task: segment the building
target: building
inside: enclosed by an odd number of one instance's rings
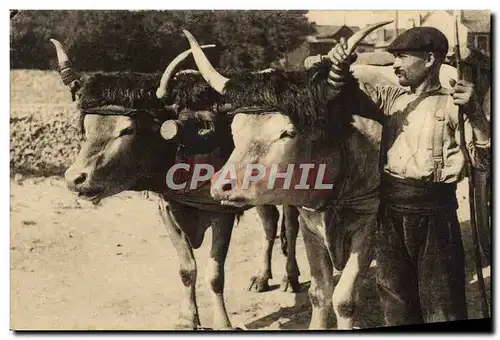
[[[374,44],[374,51],[378,51],[382,52],[383,51],[387,51],[387,48],[389,45],[395,38],[397,36],[406,30],[406,28],[399,28],[397,29],[393,28],[389,28],[387,29],[381,29],[378,33],[377,38]]]
[[[366,56],[370,60],[374,59],[378,63],[386,63],[390,61],[390,57],[383,53],[389,44],[398,35],[407,29],[420,26],[430,26],[438,28],[446,35],[450,44],[448,63],[453,64],[454,54],[453,50],[454,44],[454,11],[393,11],[393,23],[377,30],[364,39],[358,46],[356,52],[377,52]],[[486,76],[477,77],[480,75],[490,74],[490,68],[491,43],[490,36],[490,19],[491,15],[489,11],[477,11],[461,10],[459,17],[459,34],[462,58],[467,66],[464,71],[468,74],[467,78],[473,79],[476,84],[486,84]],[[360,29],[359,27],[343,25],[339,26],[327,25],[317,25],[315,34],[307,37],[301,46],[288,54],[275,65],[287,69],[295,69],[302,68],[304,59],[309,55],[325,54],[343,37],[347,39]]]
[[[303,62],[309,55],[327,54],[333,46],[340,41],[341,38],[349,39],[353,34],[359,30],[359,27],[342,25],[341,26],[327,25],[317,25],[315,34],[306,37],[304,43],[296,49],[288,54],[275,65],[286,69],[299,69],[303,67]],[[365,46],[360,43],[360,47]]]
[[[359,30],[359,27],[349,27],[345,25],[339,26],[330,26],[322,25],[315,28],[317,32],[315,35],[306,37],[306,41],[308,42],[309,46],[310,55],[322,54],[326,54],[335,44],[339,42],[341,38],[348,39],[356,32]]]
[[[462,72],[465,79],[473,82],[476,86],[476,90],[479,98],[483,98],[491,85],[491,15],[490,11],[468,10],[463,10],[456,12],[458,30],[461,62]],[[446,11],[433,11],[422,21],[422,26],[429,26],[437,28],[445,34],[449,43],[448,61],[451,65],[456,66],[456,58],[454,49],[455,43],[455,15],[454,11]]]
[[[475,50],[489,57],[491,52],[490,35],[490,29],[491,15],[490,11],[468,10],[460,10],[457,16],[459,39],[459,44],[462,48],[462,54],[469,54],[466,49]],[[455,18],[454,11],[446,11],[434,11],[429,14],[422,23],[422,26],[429,26],[434,27],[442,31],[446,36],[450,44],[450,53],[453,53],[453,48],[455,41]]]

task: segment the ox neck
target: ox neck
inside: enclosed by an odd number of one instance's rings
[[[171,166],[174,164],[172,161],[167,161],[164,156],[158,155],[157,159],[158,159],[157,163],[148,171],[145,170],[142,178],[139,179],[135,185],[133,190],[138,191],[145,191],[145,190],[157,193],[159,194],[165,191],[166,186],[167,188],[166,179],[166,175]]]
[[[329,147],[324,150],[316,157],[314,157],[320,161],[313,161],[310,163],[322,163],[326,164],[326,175],[323,184],[331,184],[333,185],[332,189],[324,189],[314,190],[313,194],[300,206],[308,210],[321,211],[325,210],[327,206],[334,204],[338,200],[345,185],[348,170],[347,149],[346,141],[335,141],[333,145],[337,146],[333,148]]]
[[[377,128],[372,130],[365,126],[363,133],[360,131],[361,127],[357,126],[355,131],[349,134],[347,138],[340,142],[336,142],[337,147],[327,147],[330,156],[327,159],[328,165],[332,170],[330,177],[329,183],[333,183],[333,188],[327,191],[328,195],[317,195],[309,202],[301,207],[311,210],[323,211],[332,206],[338,207],[342,206],[345,202],[372,192],[378,188],[380,180],[380,175],[378,171],[379,147],[376,141],[380,127],[376,121],[368,121],[367,125],[372,125]]]
[[[159,174],[153,174],[147,175],[136,183],[133,189],[135,191],[149,191],[154,192],[159,194],[163,192],[166,186],[165,179],[166,170],[164,174],[163,171]]]

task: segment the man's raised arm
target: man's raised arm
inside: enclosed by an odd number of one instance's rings
[[[346,46],[344,38],[325,56],[319,55],[307,57],[304,63],[305,68],[309,69],[320,63],[327,63],[330,68],[328,75],[327,82],[334,90],[346,98],[346,103],[353,110],[352,112],[359,115],[379,122],[383,124],[385,116],[390,114],[390,108],[396,98],[405,92],[402,88],[395,86],[384,86],[362,82],[355,79],[350,69],[351,64],[357,59],[355,54],[348,56],[345,51]]]

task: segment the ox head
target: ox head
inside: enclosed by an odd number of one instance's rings
[[[320,195],[328,195],[327,190],[317,191],[316,188],[332,185],[340,169],[336,162],[342,149],[329,146],[342,140],[344,135],[350,131],[352,115],[342,102],[342,96],[338,96],[338,91],[326,85],[330,65],[326,63],[315,69],[297,72],[282,72],[278,71],[261,74],[243,74],[227,78],[217,72],[206,57],[193,36],[189,32],[184,31],[190,43],[197,66],[206,81],[237,109],[231,126],[235,148],[224,168],[217,173],[212,180],[211,195],[225,204],[237,205],[252,204],[282,204],[303,205]],[[369,26],[353,35],[348,41],[348,52],[352,53],[360,41],[374,30],[391,22],[387,21]]]
[[[67,54],[60,42],[50,39],[56,48],[60,73],[63,81],[68,87],[79,110],[81,128],[85,135],[85,140],[75,162],[66,170],[65,177],[69,189],[76,192],[82,197],[96,203],[102,199],[126,190],[154,190],[164,183],[164,176],[169,165],[173,163],[178,145],[172,141],[166,141],[160,134],[161,124],[168,120],[177,118],[177,103],[172,101],[171,81],[182,61],[190,55],[189,50],[182,53],[170,63],[160,79],[160,75],[129,73],[97,73],[81,78],[73,69]]]

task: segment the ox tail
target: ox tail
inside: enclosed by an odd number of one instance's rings
[[[242,216],[243,216],[244,212],[245,211],[240,211],[242,212],[237,212],[235,215],[235,225],[238,225],[240,221]]]
[[[281,249],[284,256],[287,257],[288,255],[287,249],[288,243],[287,237],[286,234],[286,224],[285,211],[285,207],[283,207],[283,214],[281,223],[280,234],[280,239]]]

